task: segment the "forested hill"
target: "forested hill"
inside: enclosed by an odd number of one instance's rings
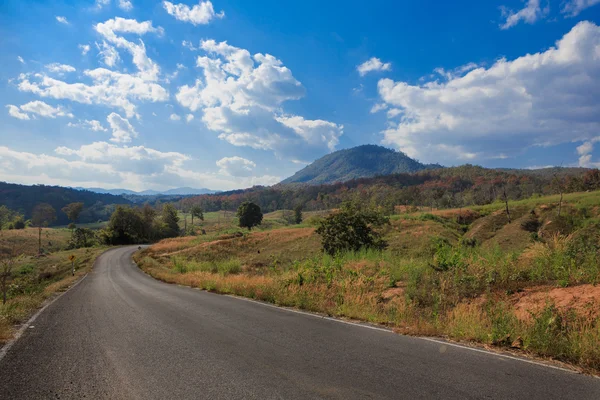
[[[375,145],[363,145],[357,147],[341,150],[327,155],[315,161],[292,176],[280,182],[284,184],[295,183],[302,183],[314,185],[348,181],[354,179],[401,173],[411,173],[432,168],[440,168],[440,165],[425,165],[409,157],[403,153]]]
[[[84,208],[79,218],[79,222],[84,223],[95,222],[99,220],[107,220],[116,204],[131,204],[131,202],[123,197],[110,194],[102,194],[84,190],[79,190],[56,186],[35,185],[31,186],[0,182],[0,205],[4,205],[14,211],[24,215],[25,219],[31,218],[31,214],[34,207],[40,203],[49,203],[56,211],[57,220],[52,224],[57,225],[64,225],[69,223],[67,217],[61,210],[65,205],[75,202],[84,202]]]

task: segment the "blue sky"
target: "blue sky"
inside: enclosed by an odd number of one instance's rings
[[[600,63],[600,0],[378,1],[255,1],[229,0],[170,2],[131,0],[63,1],[7,1],[0,4],[0,180],[29,184],[38,183],[107,188],[160,189],[183,186],[229,189],[276,183],[328,152],[371,142],[400,150],[422,161],[454,165],[470,163],[491,167],[600,166]]]

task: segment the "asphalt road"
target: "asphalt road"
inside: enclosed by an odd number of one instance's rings
[[[72,399],[305,399],[315,398],[430,399],[600,399],[600,379],[470,350],[303,314],[239,299],[158,282],[141,272],[130,260],[135,247],[113,249],[101,256],[92,272],[80,283],[47,308],[9,351],[0,364],[0,399],[28,399],[49,398]]]

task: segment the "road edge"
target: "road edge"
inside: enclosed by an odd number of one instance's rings
[[[375,324],[365,321],[343,318],[280,305],[264,301],[227,293],[223,293],[175,283],[166,282],[154,277],[143,269],[139,267],[133,258],[134,251],[131,256],[131,263],[144,274],[154,280],[166,284],[216,295],[229,297],[237,300],[250,302],[255,304],[280,310],[328,320],[333,322],[356,326],[363,328],[415,338],[425,341],[431,342],[481,353],[497,357],[531,364],[556,370],[567,373],[590,376],[600,380],[600,376],[587,372],[583,369],[574,365],[556,360],[549,360],[532,355],[509,352],[504,349],[490,349],[480,343],[474,342],[466,342],[454,341],[448,338],[433,336],[433,337],[418,335],[408,335],[404,333],[398,332],[393,328],[379,324]]]
[[[26,322],[22,324],[13,337],[0,348],[0,364],[4,358],[12,347],[21,337],[24,333],[31,325],[49,306],[53,304],[64,295],[81,283],[88,276],[91,271],[93,271],[99,258],[109,251],[114,250],[110,248],[98,255],[94,261],[90,270],[73,284],[59,294],[48,299],[43,303],[42,307],[35,312]]]

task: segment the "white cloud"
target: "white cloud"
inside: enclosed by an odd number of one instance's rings
[[[388,105],[384,103],[378,103],[374,104],[370,111],[370,113],[376,113],[380,111],[385,110],[388,108]]]
[[[600,142],[600,136],[596,136],[585,142],[581,145],[576,148],[577,152],[579,155],[579,166],[589,168],[600,168],[600,162],[592,162],[591,155],[594,148],[595,143]]]
[[[391,63],[383,63],[379,58],[373,57],[372,58],[357,66],[357,71],[359,72],[360,76],[364,76],[370,72],[379,71],[387,71],[391,70]]]
[[[154,102],[168,101],[169,93],[161,86],[155,83],[149,82],[140,77],[112,71],[102,68],[92,70],[86,70],[82,73],[92,79],[92,85],[81,83],[69,83],[42,75],[36,75],[33,80],[29,74],[20,74],[18,87],[20,91],[33,93],[43,97],[48,97],[58,99],[66,99],[85,104],[99,104],[124,110],[128,118],[134,116],[136,108],[131,100],[144,100]]]
[[[128,120],[113,112],[107,116],[107,120],[113,132],[112,135],[113,136],[110,140],[117,143],[124,143],[131,142],[132,138],[139,136],[137,132]]]
[[[182,46],[188,48],[190,50],[195,51],[199,50],[199,48],[194,46],[190,41],[183,40],[182,42]]]
[[[107,131],[107,129],[103,126],[102,126],[100,122],[96,120],[83,120],[76,123],[69,122],[66,126],[70,127],[88,129],[94,131]]]
[[[49,97],[59,99],[66,99],[86,104],[99,104],[122,109],[128,117],[137,116],[133,100],[143,100],[155,102],[166,101],[169,97],[167,90],[155,82],[158,78],[160,69],[156,63],[147,57],[144,43],[141,39],[136,43],[130,42],[116,33],[136,34],[140,35],[151,32],[162,34],[163,28],[154,28],[151,21],[140,22],[130,19],[125,19],[117,17],[95,25],[96,31],[103,36],[106,42],[118,48],[123,48],[131,54],[133,63],[139,71],[133,74],[126,74],[102,68],[82,71],[84,75],[92,79],[92,85],[80,82],[69,83],[49,77],[43,74],[20,74],[18,86],[19,90],[36,94],[42,97]],[[102,54],[107,64],[112,64],[116,62],[113,55]]]
[[[187,114],[186,119],[186,121],[189,123],[190,122],[194,119],[194,115],[192,114]]]
[[[94,43],[99,51],[98,56],[102,58],[104,64],[112,68],[119,62],[120,58],[118,51],[113,47],[104,41],[101,43]]]
[[[128,0],[119,0],[118,3],[118,7],[124,11],[131,11],[133,8],[133,4]]]
[[[53,107],[41,101],[32,101],[19,107],[12,105],[8,105],[10,115],[16,118],[24,120],[29,120],[32,116],[34,119],[36,114],[41,117],[49,118],[64,117],[73,118],[73,114],[66,111],[61,107]]]
[[[100,9],[109,4],[111,0],[96,0],[95,3],[97,9]]]
[[[220,169],[220,173],[227,175],[239,177],[243,177],[252,176],[253,171],[256,166],[254,162],[247,159],[236,156],[232,157],[226,157],[221,159],[216,162],[216,164]]]
[[[516,25],[521,21],[531,24],[535,23],[539,19],[545,17],[549,12],[549,6],[542,8],[540,5],[540,0],[528,0],[524,8],[518,11],[510,10],[503,6],[500,8],[502,16],[505,20],[500,26],[501,29],[508,29]]]
[[[86,44],[79,44],[78,47],[81,51],[82,56],[83,55],[86,55],[88,53],[90,49],[90,45]]]
[[[344,128],[328,121],[317,120],[313,121],[297,116],[286,116],[281,109],[283,102],[302,98],[305,90],[280,60],[268,54],[256,54],[252,56],[247,50],[234,47],[224,42],[217,43],[213,40],[201,41],[200,46],[208,55],[197,57],[197,66],[202,69],[203,79],[198,78],[193,86],[184,85],[179,88],[176,98],[181,105],[193,111],[203,110],[202,120],[210,130],[220,133],[219,138],[237,146],[248,146],[259,149],[274,151],[277,156],[300,160],[311,160],[328,151],[336,144]]]
[[[526,55],[510,61],[502,59],[487,69],[481,67],[442,83],[435,81],[417,85],[385,79],[379,80],[378,89],[382,101],[401,113],[389,121],[389,126],[383,133],[383,143],[396,146],[410,155],[431,162],[454,163],[458,160],[473,158],[487,158],[500,154],[513,155],[531,146],[548,145],[578,141],[586,141],[597,136],[600,129],[600,98],[596,95],[600,90],[600,28],[591,22],[580,22],[548,51]]]
[[[24,59],[20,56],[17,56],[17,59],[20,63],[25,64],[25,63]]]
[[[564,4],[562,10],[561,8],[561,13],[565,14],[569,17],[574,17],[578,15],[584,10],[597,4],[600,4],[600,0],[567,0]]]
[[[15,118],[23,120],[28,120],[30,119],[29,115],[20,111],[19,107],[18,107],[14,105],[7,105],[9,115]]]
[[[152,21],[139,22],[133,19],[127,19],[116,17],[116,18],[108,20],[103,23],[99,23],[95,26],[95,30],[106,39],[106,41],[119,48],[127,50],[132,56],[134,65],[140,70],[137,75],[148,81],[153,81],[157,80],[160,72],[159,66],[147,56],[144,42],[140,39],[138,44],[129,41],[122,37],[117,35],[117,33],[127,33],[141,35],[148,33],[155,33],[162,35],[164,32],[161,27],[156,28],[152,26]]]
[[[163,6],[167,13],[173,16],[178,20],[191,23],[194,25],[204,25],[209,23],[213,18],[224,18],[224,12],[216,13],[215,12],[211,1],[201,1],[196,5],[191,8],[185,4],[174,4],[168,1],[163,1]]]
[[[66,17],[62,16],[57,16],[55,17],[58,22],[64,24],[69,24],[69,23]]]
[[[177,121],[181,120],[181,117],[178,115],[174,113],[172,114],[171,114],[169,118],[173,121]]]
[[[172,188],[179,186],[206,187],[223,190],[259,185],[271,185],[279,182],[282,178],[270,175],[237,177],[216,173],[198,172],[184,168],[184,163],[192,159],[189,156],[175,152],[164,152],[141,146],[123,147],[105,142],[97,142],[75,149],[60,147],[55,150],[56,156],[17,151],[0,145],[0,181],[19,182],[26,184],[48,184],[70,186],[76,181],[78,186],[115,188],[126,187],[135,190]]]
[[[48,64],[44,67],[47,69],[51,72],[62,74],[62,73],[73,72],[77,70],[73,67],[69,65],[57,63],[50,63],[52,64]]]

